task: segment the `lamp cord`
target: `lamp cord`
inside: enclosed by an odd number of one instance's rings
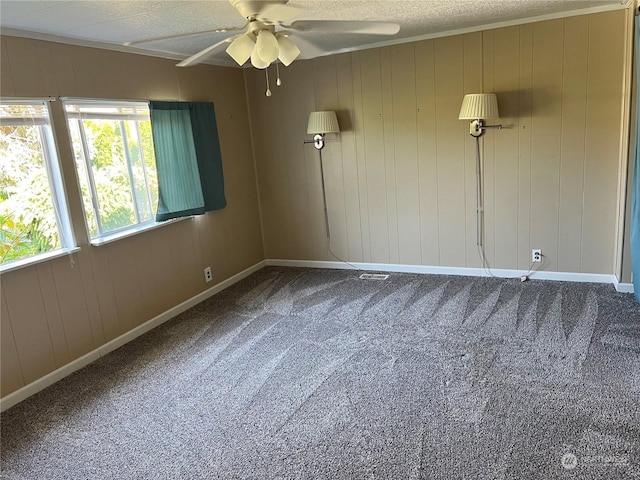
[[[477,224],[477,246],[483,248],[484,220],[482,176],[482,169],[480,151],[480,137],[475,137],[476,149],[476,202]]]
[[[343,259],[334,252],[331,247],[331,239],[329,222],[328,213],[328,208],[327,204],[325,182],[323,162],[322,149],[319,150],[320,162],[321,181],[322,187],[322,191],[324,211],[328,250],[331,255],[340,261],[350,266],[355,270],[360,270],[362,269],[354,265]]]
[[[484,235],[484,202],[482,158],[480,151],[480,137],[475,137],[476,145],[476,179],[477,181],[476,190],[477,195],[476,199],[477,221],[477,245],[478,251],[482,264],[482,266],[488,276],[495,278],[499,278],[492,273],[490,265],[486,257],[485,247],[483,239]],[[535,262],[532,262],[528,270],[521,278],[528,277],[531,273],[535,271]]]
[[[319,150],[320,162],[320,169],[321,177],[322,191],[324,210],[325,222],[327,238],[330,240],[330,230],[328,216],[328,212],[326,196],[325,182],[324,173],[323,162],[322,149]]]
[[[483,182],[483,173],[480,149],[480,136],[474,136],[476,147],[475,151],[476,155],[476,203],[477,225],[477,246],[479,255],[482,263],[482,267],[489,276],[496,278],[491,271],[491,268],[487,260],[483,241],[484,231]]]

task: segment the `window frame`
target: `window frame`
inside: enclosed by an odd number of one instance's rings
[[[60,162],[60,155],[55,136],[54,125],[52,119],[51,103],[57,100],[53,97],[38,98],[34,97],[0,97],[0,105],[42,105],[46,112],[46,118],[15,117],[10,119],[6,118],[0,118],[0,124],[4,126],[14,126],[25,125],[38,127],[42,158],[47,177],[61,247],[49,251],[25,257],[5,263],[0,264],[0,273],[3,273],[63,256],[69,255],[80,250],[77,245],[72,226],[64,179]]]
[[[146,168],[142,148],[140,148],[141,161],[144,172],[144,182],[151,215],[150,220],[139,221],[139,215],[140,211],[137,200],[137,193],[133,181],[132,166],[130,158],[129,148],[123,142],[123,149],[128,175],[131,196],[134,207],[134,215],[136,223],[105,232],[101,224],[99,205],[93,171],[83,124],[83,120],[89,119],[100,120],[114,120],[122,122],[131,121],[150,121],[150,115],[139,114],[134,110],[143,106],[148,112],[149,100],[141,100],[95,99],[70,97],[59,97],[62,102],[68,129],[70,146],[74,156],[74,165],[79,183],[83,172],[79,171],[75,159],[75,152],[70,123],[73,120],[77,121],[80,138],[84,166],[91,197],[91,205],[96,217],[95,222],[98,235],[92,238],[85,201],[81,198],[85,226],[89,243],[93,246],[99,246],[149,230],[154,229],[168,222],[156,222]],[[121,108],[129,106],[133,108],[133,113],[89,113],[71,112],[67,110],[67,105],[76,107],[89,106],[102,106],[110,108]],[[136,126],[138,144],[142,145],[139,128]]]

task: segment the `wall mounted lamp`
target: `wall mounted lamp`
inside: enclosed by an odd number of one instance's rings
[[[473,120],[470,124],[470,135],[474,137],[481,137],[486,129],[501,129],[503,125],[485,125],[482,120],[491,119],[495,119],[499,118],[497,99],[495,94],[468,94],[464,96],[459,115],[459,120]]]
[[[340,131],[336,113],[333,111],[318,111],[316,112],[311,112],[309,116],[307,131],[308,134],[314,134],[314,140],[313,142],[316,149],[321,150],[324,146],[325,133],[337,133]]]
[[[459,120],[472,120],[470,127],[470,135],[475,138],[476,148],[476,178],[477,182],[476,186],[477,234],[477,245],[485,268],[487,267],[483,244],[484,228],[484,217],[483,166],[480,151],[480,137],[484,134],[486,129],[501,129],[502,125],[484,125],[483,120],[488,119],[495,119],[499,118],[497,99],[495,94],[468,94],[464,96],[459,115]]]
[[[325,220],[326,235],[329,242],[329,250],[330,248],[330,230],[329,226],[328,213],[323,165],[322,150],[325,144],[325,133],[339,133],[340,129],[335,111],[318,111],[310,113],[308,122],[307,133],[314,135],[314,141],[306,141],[303,143],[313,143],[315,147],[319,152],[322,190]]]

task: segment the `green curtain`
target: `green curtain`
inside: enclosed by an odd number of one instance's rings
[[[159,200],[156,221],[163,221],[175,218],[203,213],[224,208],[226,204],[222,166],[218,135],[213,103],[204,102],[172,102],[150,101],[150,113],[158,177]]]

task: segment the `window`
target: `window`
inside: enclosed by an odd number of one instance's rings
[[[65,101],[65,106],[76,165],[78,172],[89,233],[92,240],[104,240],[111,235],[136,229],[145,225],[153,225],[157,203],[157,177],[148,104],[140,102],[125,102],[69,99]]]
[[[48,253],[72,248],[74,241],[70,226],[61,174],[50,124],[48,100],[6,100],[0,101],[0,263],[3,267],[10,262],[28,263],[37,257]]]

